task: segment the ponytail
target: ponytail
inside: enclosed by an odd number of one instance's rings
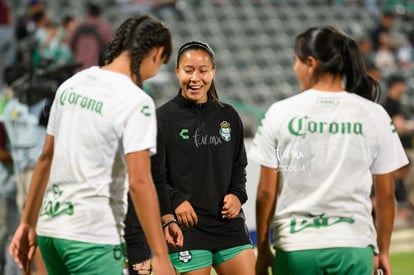
[[[302,62],[306,61],[308,57],[312,56],[320,62],[320,65],[314,73],[313,78],[317,79],[321,73],[330,73],[344,77],[346,90],[351,93],[355,93],[363,97],[372,101],[378,101],[380,92],[380,86],[373,78],[367,75],[367,71],[362,56],[356,43],[353,39],[341,31],[333,27],[314,27],[297,36],[295,43],[295,53]]]
[[[342,49],[343,53],[344,63],[345,64],[344,69],[343,75],[345,76],[345,88],[348,92],[355,93],[365,98],[375,102],[379,100],[380,91],[380,87],[377,81],[376,81],[370,76],[367,73],[366,67],[362,56],[360,53],[358,46],[354,40],[348,36],[344,36]]]
[[[216,101],[219,106],[223,107],[223,105],[220,101],[216,90],[214,80],[212,80],[211,85],[208,91],[209,94],[214,101]]]

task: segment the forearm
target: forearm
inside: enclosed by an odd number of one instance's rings
[[[380,254],[389,254],[389,250],[390,244],[394,221],[395,209],[395,200],[394,193],[393,178],[392,173],[387,173],[389,174],[377,175],[374,176],[375,199],[376,205],[376,214],[377,236],[377,243],[379,248]]]
[[[274,201],[276,197],[271,194],[263,192],[258,192],[256,202],[256,222],[257,242],[258,250],[267,249],[270,245],[270,238],[269,240],[270,229],[275,209]]]
[[[260,178],[257,191],[256,200],[256,224],[258,247],[259,252],[263,250],[269,249],[270,242],[269,237],[270,228],[275,211],[276,207],[277,193],[277,173],[274,169],[267,167],[262,166],[261,171]]]
[[[395,207],[395,199],[393,194],[381,199],[376,199],[376,214],[377,236],[377,243],[381,254],[389,254],[390,242],[394,223]]]
[[[36,226],[40,209],[42,204],[44,194],[48,183],[52,158],[53,157],[49,156],[41,155],[38,160],[35,166],[30,185],[23,213],[21,219],[21,223],[27,224],[32,226]]]

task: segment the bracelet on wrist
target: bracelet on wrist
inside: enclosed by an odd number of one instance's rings
[[[166,221],[166,222],[162,224],[162,227],[163,229],[172,223],[176,223],[178,226],[178,221],[174,218],[175,219],[170,219]]]

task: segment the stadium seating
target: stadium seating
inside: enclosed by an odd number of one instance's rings
[[[376,26],[376,18],[367,11],[359,0],[336,1],[332,0],[220,0],[177,0],[176,11],[162,18],[170,28],[173,34],[174,54],[182,43],[191,40],[204,40],[212,46],[216,54],[217,73],[215,80],[219,95],[224,99],[232,102],[246,114],[261,114],[269,107],[271,103],[299,92],[299,87],[293,71],[294,41],[297,34],[312,26],[321,25],[332,25],[340,28],[355,38],[366,35]],[[177,93],[178,86],[174,71],[175,63],[175,53],[167,67],[163,67],[161,77],[157,77],[151,82],[152,94],[158,106]],[[83,15],[83,0],[54,0],[48,1],[48,8],[54,16],[62,16],[62,10],[66,13],[73,12],[76,16]],[[129,15],[119,11],[114,0],[97,1],[106,7],[105,16],[117,26]],[[395,34],[400,38],[413,25],[398,21]],[[410,85],[414,88],[414,80],[412,72],[404,72],[409,78]],[[257,119],[251,119],[252,123],[247,120],[247,127],[256,128]],[[15,3],[24,1],[13,0]]]

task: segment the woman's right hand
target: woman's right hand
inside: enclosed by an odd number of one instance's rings
[[[175,248],[182,247],[183,245],[183,234],[181,229],[178,224],[177,224],[173,222],[164,228],[165,239],[166,239],[168,245],[169,245]]]
[[[373,274],[390,275],[392,274],[391,270],[391,266],[388,254],[379,254],[377,257],[377,265],[374,264],[376,273]],[[378,273],[378,270],[382,270],[382,273]],[[375,260],[374,261],[375,263]]]
[[[189,201],[186,200],[178,206],[175,210],[175,214],[180,225],[184,226],[188,228],[193,226],[197,224],[198,222],[198,218],[192,206]]]
[[[258,253],[255,270],[256,270],[256,275],[268,275],[269,273],[269,268],[272,267],[274,256],[270,249],[271,248],[267,249],[263,249],[263,250],[258,252]]]
[[[25,224],[20,224],[15,233],[9,247],[9,252],[12,257],[20,269],[24,271],[25,274],[30,274],[31,265],[31,261],[33,258],[37,245],[37,239],[36,235],[35,228],[29,225]]]
[[[164,255],[166,256],[158,256],[154,255],[152,259],[152,263],[153,271],[155,275],[176,275],[176,273],[170,261],[168,254]]]

